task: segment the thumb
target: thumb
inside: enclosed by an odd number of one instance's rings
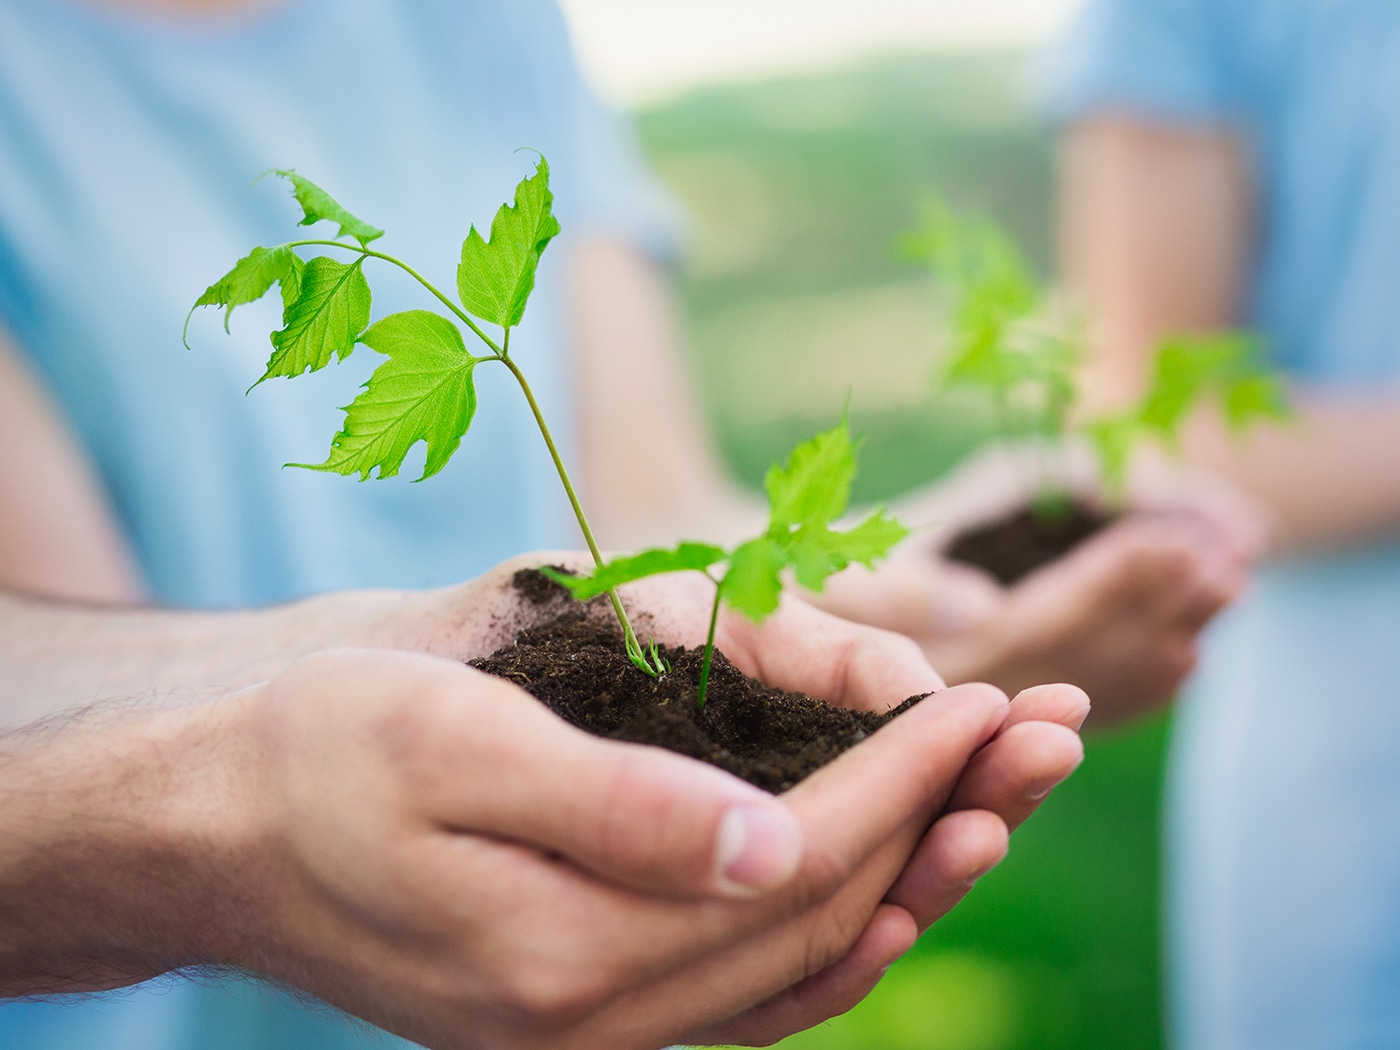
[[[802,830],[790,808],[777,798],[713,766],[657,748],[596,738],[566,723],[514,687],[498,679],[485,679],[479,686],[504,695],[490,700],[494,716],[476,724],[486,738],[470,742],[472,775],[453,792],[444,823],[458,830],[486,833],[563,855],[574,864],[608,881],[651,892],[683,896],[751,897],[780,887],[796,873],[803,855]]]

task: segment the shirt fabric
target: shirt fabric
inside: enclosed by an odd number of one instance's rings
[[[621,237],[659,255],[671,249],[673,221],[668,202],[646,169],[629,127],[601,107],[581,81],[562,19],[550,0],[289,0],[251,15],[202,23],[107,11],[72,0],[0,0],[0,323],[34,364],[95,463],[156,599],[179,607],[232,607],[279,601],[337,588],[457,583],[522,550],[573,545],[574,525],[553,467],[519,391],[504,368],[478,367],[479,411],[456,457],[441,474],[418,486],[424,446],[415,448],[398,479],[364,482],[282,466],[324,460],[350,400],[381,358],[366,348],[314,375],[272,380],[245,394],[264,369],[281,307],[277,296],[237,309],[227,336],[215,310],[196,311],[185,350],[180,333],[190,303],[254,246],[334,234],[334,227],[297,228],[300,213],[284,181],[255,178],[267,169],[293,167],[387,234],[373,246],[398,256],[448,292],[469,224],[484,230],[535,161],[527,146],[548,156],[563,233],[545,254],[534,296],[511,344],[568,456],[573,434],[564,286],[571,248],[590,233]],[[40,1049],[329,1048],[390,1045],[386,1037],[245,979],[159,982],[97,1000],[0,1005],[0,1046]],[[375,316],[437,304],[400,271],[370,260]]]
[[[1400,541],[1265,565],[1247,596],[1212,629],[1202,666],[1178,713],[1170,763],[1168,799],[1168,925],[1174,1043],[1190,1050],[1393,1047],[1400,1044],[1400,616]],[[1060,121],[1108,111],[1184,127],[1231,128],[1245,140],[1254,158],[1261,232],[1250,277],[1246,323],[1260,331],[1276,365],[1311,387],[1358,393],[1396,392],[1400,380],[1400,6],[1388,0],[1091,0],[1080,22],[1045,65],[1048,109]]]

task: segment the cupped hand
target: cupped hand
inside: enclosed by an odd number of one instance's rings
[[[990,681],[1011,692],[1045,681],[1074,682],[1094,697],[1096,725],[1135,715],[1169,700],[1196,662],[1198,635],[1211,618],[1239,595],[1265,542],[1266,529],[1244,500],[1218,485],[1191,484],[1175,475],[1172,480],[1140,485],[1133,510],[1065,555],[1007,588],[976,568],[943,560],[940,550],[952,528],[910,540],[873,573],[858,566],[831,580],[826,593],[812,599],[832,613],[903,633],[917,640],[930,660],[949,682]],[[983,499],[982,514],[1006,509]]]
[[[262,919],[256,958],[237,960],[318,994],[370,1020],[434,1046],[653,1046],[686,1036],[761,1042],[840,1013],[1005,850],[1006,833],[1079,758],[1072,726],[1083,701],[1030,694],[1011,704],[987,686],[944,690],[777,800],[685,757],[585,736],[512,687],[452,662],[403,653],[350,651],[315,656],[240,699],[258,739],[254,794],[279,831],[275,905]],[[941,684],[911,642],[882,632],[850,625],[794,601],[760,629],[733,617],[721,622],[720,644],[740,667],[773,683],[856,706],[880,710]],[[518,610],[508,588],[509,567],[476,585],[401,606],[398,620],[416,623],[425,647],[455,646],[457,658],[476,655]],[[658,640],[693,640],[709,601],[690,581],[675,577],[641,584],[628,599],[647,611]]]

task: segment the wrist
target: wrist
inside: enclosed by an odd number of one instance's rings
[[[246,871],[256,830],[247,792],[240,783],[237,734],[229,732],[230,712],[224,703],[160,713],[124,714],[80,720],[57,729],[26,731],[0,743],[0,996],[90,991],[119,987],[183,967],[237,959],[240,922],[246,915]]]

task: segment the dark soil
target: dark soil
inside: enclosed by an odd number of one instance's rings
[[[1033,571],[1063,555],[1114,520],[1114,516],[1076,502],[1054,517],[1039,516],[1027,507],[1007,517],[958,536],[946,552],[949,559],[973,565],[989,572],[1004,585],[1012,585]]]
[[[658,746],[708,762],[775,794],[788,789],[922,699],[913,696],[885,715],[847,710],[801,694],[769,688],[742,673],[717,651],[714,657],[705,709],[697,712],[696,703],[702,648],[660,647],[672,670],[657,680],[643,675],[627,659],[621,634],[601,598],[586,606],[572,601],[566,591],[534,570],[521,570],[513,579],[516,592],[546,618],[519,632],[516,642],[470,665],[518,684],[571,724],[602,737]]]

